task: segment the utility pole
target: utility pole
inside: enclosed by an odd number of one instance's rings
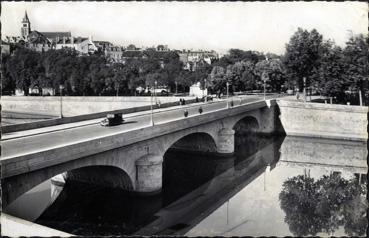
[[[227,99],[227,108],[229,108],[229,104],[228,100],[229,96],[229,82],[226,83],[227,96],[226,101]]]
[[[60,94],[60,118],[63,118],[62,107],[62,92],[64,88],[64,85],[60,84],[59,86]]]
[[[303,77],[303,87],[304,101],[306,104],[306,97],[307,99],[306,94],[306,77]]]

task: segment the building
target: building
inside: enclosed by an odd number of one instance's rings
[[[64,38],[70,38],[72,36],[71,32],[40,32],[42,35],[46,37],[49,41],[53,43],[57,43]]]
[[[124,48],[123,47],[115,46],[109,46],[111,47],[107,47],[104,52],[106,57],[112,62],[115,63],[124,63],[125,61],[123,57]],[[131,52],[133,52],[132,50]]]
[[[180,61],[183,63],[184,67],[183,67],[185,70],[196,71],[196,69],[204,63],[204,62],[210,65],[215,60],[219,58],[217,53],[214,51],[196,51],[182,50],[184,51],[178,53]]]
[[[54,45],[53,46],[52,42],[41,33],[37,31],[32,31],[27,35],[28,39],[26,45],[29,48],[36,51],[41,52],[46,51],[52,49]]]
[[[92,40],[92,37],[73,37],[71,32],[40,32],[35,30],[31,30],[31,24],[28,15],[26,11],[21,23],[21,37],[6,36],[6,42],[10,44],[14,44],[21,43],[28,48],[37,51],[41,52],[46,51],[52,49],[61,49],[66,47],[75,49],[81,54],[91,54],[98,49]]]
[[[94,44],[99,51],[104,52],[111,47],[113,47],[113,44],[111,42],[105,41],[93,41]]]
[[[167,52],[169,51],[168,45],[158,45],[156,48],[157,51],[161,51],[162,53],[162,51]]]
[[[70,48],[74,49],[80,53],[81,55],[85,55],[94,53],[94,52],[98,50],[94,43],[91,36],[89,37],[76,37],[70,36],[72,37],[67,37],[59,38],[55,45],[55,49]]]
[[[197,83],[196,83],[191,86],[190,85],[190,90],[189,95],[191,96],[195,96],[201,98],[207,95],[207,89],[205,89],[201,88],[201,83],[199,82]]]
[[[27,39],[29,34],[30,34],[31,30],[31,24],[27,14],[27,12],[26,10],[24,18],[22,20],[21,25],[22,23],[21,30],[21,36],[23,39]]]
[[[1,41],[1,54],[4,55],[9,55],[10,53],[10,44],[4,41]]]

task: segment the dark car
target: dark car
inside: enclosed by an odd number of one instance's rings
[[[103,120],[99,123],[103,126],[113,126],[122,124],[124,122],[123,118],[122,113],[117,113],[113,114],[107,114],[107,115],[106,119]]]

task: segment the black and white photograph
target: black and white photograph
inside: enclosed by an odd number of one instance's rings
[[[31,2],[1,1],[1,157],[1,200],[0,233],[2,237],[127,237],[179,236],[185,237],[367,237],[368,219],[367,176],[369,101],[368,46],[368,3],[364,1],[281,1],[277,2],[247,1],[224,2],[220,1],[39,1]]]

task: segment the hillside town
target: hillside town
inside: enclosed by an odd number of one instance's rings
[[[343,49],[326,39],[315,29],[309,31],[299,28],[291,38],[284,55],[280,55],[249,50],[230,49],[227,54],[221,56],[213,50],[171,49],[165,44],[138,47],[132,43],[125,46],[115,45],[106,39],[95,40],[93,36],[80,36],[69,32],[40,32],[33,26],[26,11],[20,22],[20,36],[5,36],[1,43],[3,70],[2,94],[7,95],[32,95],[111,96],[149,95],[153,92],[165,95],[183,93],[201,97],[208,93],[215,94],[219,97],[226,94],[227,83],[230,85],[228,93],[241,92],[282,92],[297,95],[305,89],[311,94],[317,94],[333,98],[335,102],[361,104],[367,99],[367,81],[362,73],[361,48],[368,48],[364,35],[352,35]],[[300,49],[296,56],[296,49],[302,45],[313,53],[305,57]],[[348,76],[340,73],[345,66]],[[300,59],[307,62],[301,64]],[[314,43],[319,49],[315,49]]]

